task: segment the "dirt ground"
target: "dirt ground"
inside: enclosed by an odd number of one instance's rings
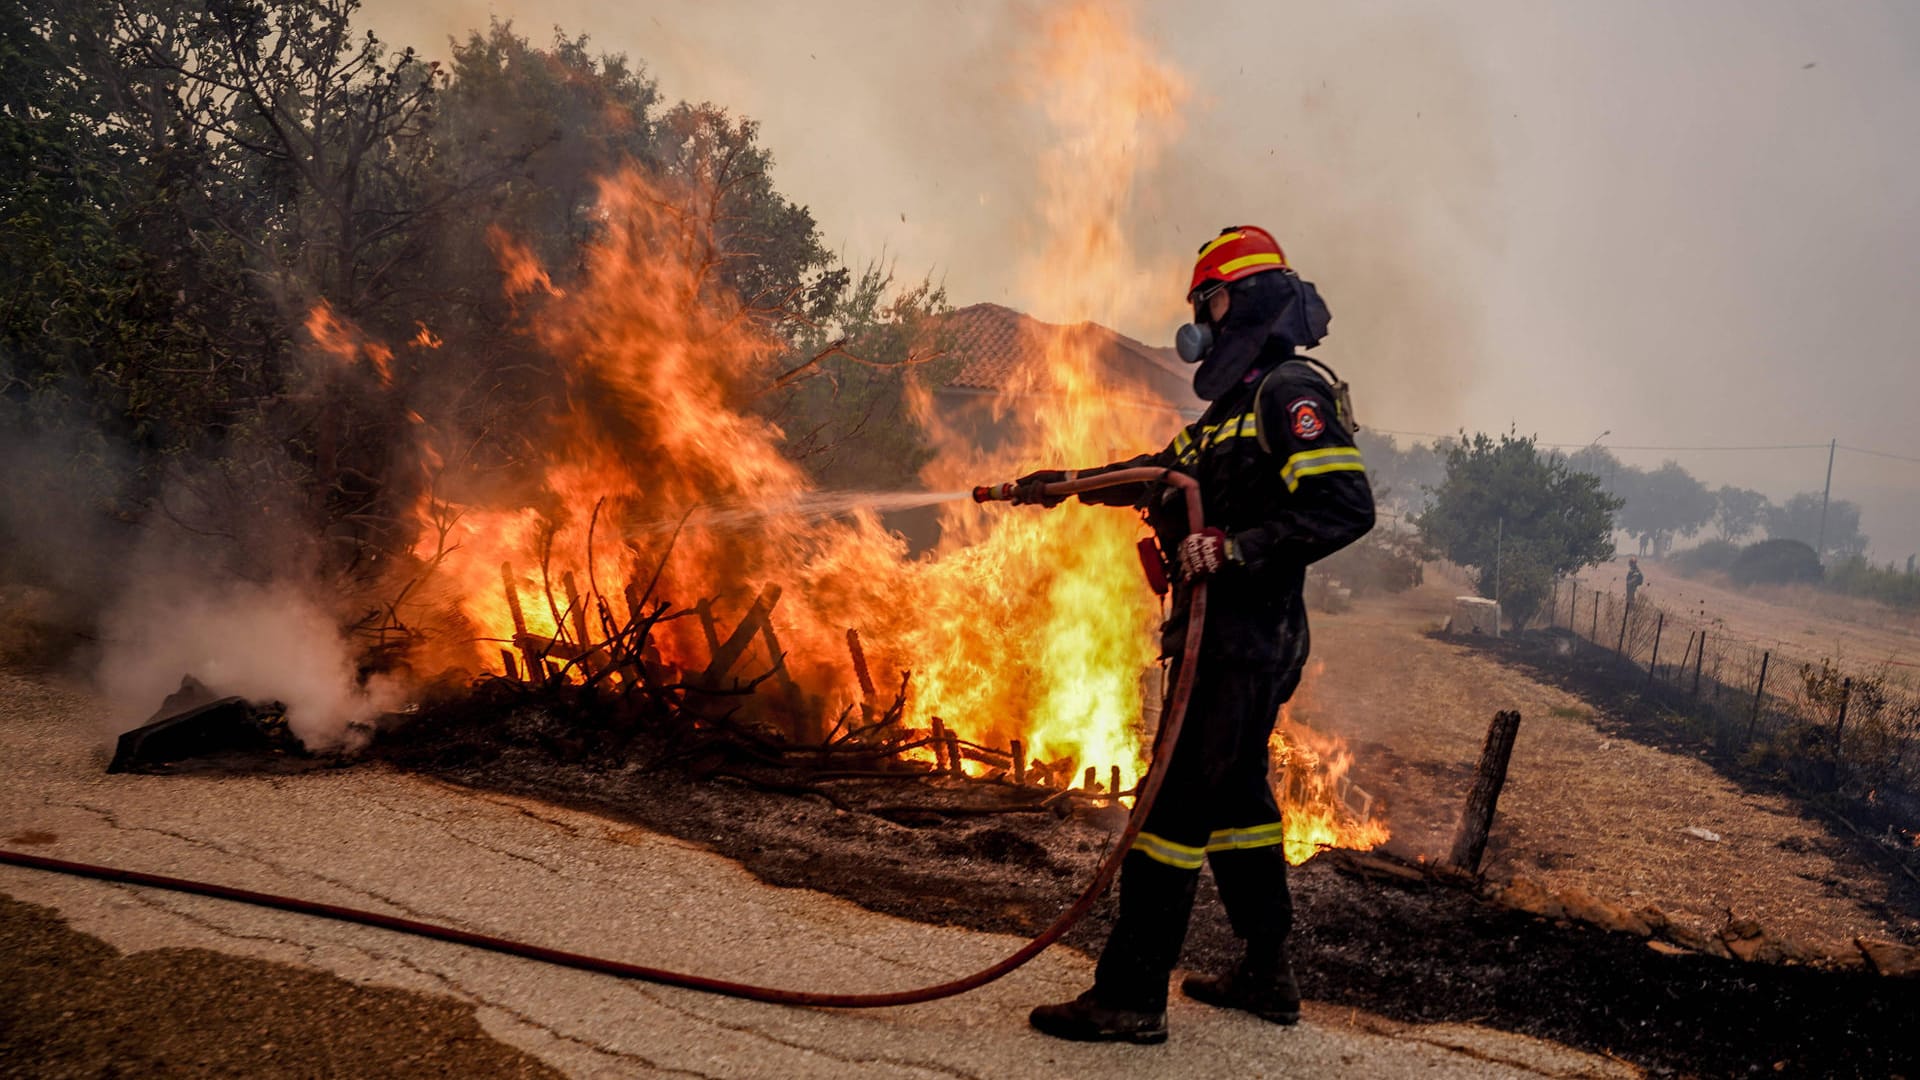
[[[1915,900],[1859,849],[1859,837],[1837,835],[1782,795],[1743,790],[1697,758],[1633,740],[1580,698],[1540,681],[1494,653],[1431,635],[1456,588],[1437,581],[1413,593],[1315,620],[1316,671],[1295,716],[1352,740],[1355,780],[1385,802],[1395,852],[1414,860],[1444,852],[1493,711],[1518,708],[1524,719],[1485,867],[1493,881],[1522,875],[1556,889],[1575,887],[1628,907],[1657,906],[1675,921],[1712,935],[1737,917],[1756,919],[1772,934],[1833,958],[1853,958],[1852,937],[1920,940]],[[1847,971],[1740,964],[1696,955],[1666,956],[1637,939],[1506,911],[1464,888],[1380,881],[1323,857],[1295,869],[1299,963],[1308,999],[1408,1022],[1470,1021],[1561,1041],[1659,1070],[1704,1074],[1768,1071],[1876,1074],[1920,1070],[1900,1031],[1920,1003],[1916,987]],[[828,779],[742,767],[730,777],[552,759],[556,716],[444,716],[403,733],[383,751],[393,763],[460,783],[583,805],[714,847],[770,883],[830,891],[880,911],[983,929],[1033,933],[1072,898],[1118,826],[1117,812],[1058,818],[1033,806],[1010,808],[1003,790],[947,780]],[[1206,884],[1182,965],[1202,970],[1229,962],[1236,944]],[[1095,950],[1112,920],[1110,896],[1068,941]]]
[[[1634,907],[1649,903],[1703,931],[1717,931],[1732,916],[1754,918],[1779,935],[1827,953],[1845,953],[1856,936],[1920,941],[1920,903],[1905,881],[1861,854],[1858,841],[1783,794],[1746,790],[1692,752],[1679,753],[1620,733],[1634,717],[1612,717],[1581,698],[1468,643],[1457,643],[1427,633],[1445,620],[1456,586],[1437,580],[1401,597],[1360,604],[1353,612],[1315,622],[1315,655],[1322,664],[1294,715],[1348,737],[1355,747],[1357,780],[1387,802],[1394,849],[1431,858],[1445,855],[1491,717],[1496,710],[1516,709],[1524,716],[1483,870],[1494,880],[1522,875],[1557,889],[1573,887]],[[1705,829],[1721,839],[1705,841],[1687,829]]]

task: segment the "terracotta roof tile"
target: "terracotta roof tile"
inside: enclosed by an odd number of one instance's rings
[[[951,312],[943,324],[951,354],[962,363],[945,385],[957,389],[998,391],[1016,389],[1037,373],[1037,367],[1052,339],[1065,334],[1088,334],[1098,363],[1112,372],[1117,382],[1144,385],[1182,410],[1200,404],[1188,385],[1189,374],[1172,348],[1155,348],[1093,323],[1064,326],[1044,322],[995,303],[980,303]]]

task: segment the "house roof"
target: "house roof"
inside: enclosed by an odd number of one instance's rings
[[[1105,374],[1110,374],[1118,393],[1145,388],[1183,412],[1198,412],[1205,404],[1190,390],[1190,372],[1171,348],[1155,348],[1092,322],[1067,325],[1047,323],[995,303],[979,303],[951,312],[941,323],[951,353],[961,364],[943,388],[979,392],[1016,392],[1034,383],[1047,350],[1062,338],[1079,338],[1092,352],[1094,364]]]

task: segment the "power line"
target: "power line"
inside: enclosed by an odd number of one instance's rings
[[[1677,445],[1643,445],[1605,444],[1596,442],[1583,443],[1554,443],[1536,442],[1536,446],[1551,449],[1585,449],[1593,447],[1610,451],[1706,452],[1740,452],[1827,449],[1829,444]],[[1843,444],[1838,444],[1839,450],[1899,461],[1920,464],[1920,457],[1904,455]],[[1451,439],[1459,437],[1459,433],[1449,434],[1407,431],[1379,428],[1368,428],[1364,430],[1382,434],[1428,439]]]
[[[1920,463],[1920,457],[1916,457],[1903,455],[1840,444],[1837,449],[1845,451],[1905,462]]]

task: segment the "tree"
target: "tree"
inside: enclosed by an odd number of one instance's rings
[[[1821,537],[1822,493],[1804,492],[1795,495],[1779,506],[1769,508],[1766,514],[1766,527],[1769,538],[1797,540],[1811,547],[1818,547]],[[1849,500],[1835,499],[1826,507],[1825,550],[1819,553],[1823,559],[1828,553],[1846,557],[1863,554],[1869,540],[1860,530],[1860,507]]]
[[[937,385],[957,364],[946,358],[938,317],[947,311],[944,290],[925,279],[910,288],[896,290],[890,270],[871,264],[837,296],[828,317],[801,336],[794,357],[763,404],[766,414],[787,434],[781,450],[825,487],[883,489],[911,486],[932,453],[922,429],[910,415],[909,386]]]
[[[1771,505],[1766,496],[1758,491],[1722,485],[1715,494],[1715,507],[1713,519],[1721,539],[1735,543],[1760,528]]]
[[[1384,505],[1392,504],[1407,512],[1419,512],[1429,504],[1432,491],[1444,480],[1446,439],[1429,444],[1414,443],[1402,449],[1393,436],[1376,434],[1363,430],[1354,436],[1362,452],[1376,499]]]
[[[1533,438],[1503,434],[1497,442],[1483,432],[1452,446],[1447,456],[1445,478],[1434,492],[1432,503],[1414,520],[1425,543],[1451,561],[1474,570],[1478,592],[1491,598],[1497,587],[1507,614],[1517,624],[1524,623],[1539,608],[1557,577],[1613,557],[1613,514],[1621,502],[1603,492],[1598,477],[1571,469],[1563,458],[1539,454]]]
[[[1653,471],[1629,470],[1623,475],[1623,489],[1612,492],[1624,501],[1617,520],[1622,529],[1651,547],[1655,555],[1665,555],[1676,535],[1691,536],[1710,521],[1717,507],[1713,493],[1675,462],[1669,461]]]

